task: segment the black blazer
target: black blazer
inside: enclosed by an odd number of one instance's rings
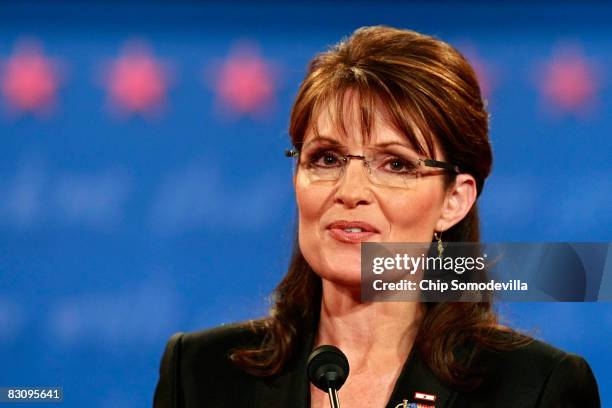
[[[411,407],[411,402],[420,402],[423,406],[448,407],[574,407],[589,408],[600,407],[597,384],[589,365],[582,357],[567,353],[537,340],[527,346],[510,352],[480,352],[472,361],[471,365],[487,370],[486,381],[475,391],[468,393],[453,389],[436,378],[415,352],[411,352],[404,365],[386,408]],[[154,397],[154,408],[231,407],[265,408],[282,407],[310,408],[309,382],[306,375],[306,360],[313,346],[313,333],[303,339],[296,353],[281,374],[268,378],[260,378],[247,374],[232,366],[227,357],[228,351],[234,347],[260,344],[261,337],[252,333],[244,325],[235,324],[187,334],[179,333],[172,336],[166,347],[160,366],[160,375]],[[435,402],[427,402],[414,398],[416,392],[435,395]],[[338,395],[342,404],[342,389]]]

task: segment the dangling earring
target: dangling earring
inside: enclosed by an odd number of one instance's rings
[[[434,232],[434,237],[437,241],[437,245],[438,257],[441,258],[443,257],[444,247],[443,248],[443,243],[441,237],[442,233]]]

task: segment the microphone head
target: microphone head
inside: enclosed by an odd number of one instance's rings
[[[313,350],[308,358],[307,371],[309,380],[318,388],[326,392],[331,388],[339,390],[346,380],[349,373],[349,365],[348,360],[344,353],[338,348],[332,345],[321,345]]]

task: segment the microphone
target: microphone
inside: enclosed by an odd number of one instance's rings
[[[308,358],[307,367],[307,371],[310,382],[320,389],[328,393],[330,400],[330,407],[335,408],[340,408],[337,392],[345,382],[349,373],[349,365],[348,360],[344,353],[338,348],[332,345],[321,345],[313,350]]]

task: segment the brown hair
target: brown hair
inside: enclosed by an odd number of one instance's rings
[[[459,166],[461,172],[471,174],[476,180],[479,195],[492,166],[492,153],[488,138],[488,114],[484,105],[476,75],[466,59],[453,47],[435,38],[412,31],[380,26],[359,28],[349,37],[313,59],[296,98],[291,114],[289,132],[294,145],[299,146],[320,109],[326,106],[335,113],[337,128],[346,134],[343,118],[345,93],[353,90],[358,97],[361,127],[365,138],[369,138],[377,103],[381,102],[388,113],[393,126],[408,138],[420,153],[435,157],[434,144],[438,145],[446,160]],[[287,274],[274,291],[270,317],[251,322],[255,329],[264,330],[265,336],[260,348],[235,350],[230,357],[236,364],[251,373],[264,376],[279,373],[294,351],[296,344],[303,335],[317,329],[322,292],[320,278],[311,268],[302,255],[296,238],[292,257]],[[455,385],[472,386],[477,383],[453,351],[464,342],[499,350],[509,349],[528,342],[528,338],[499,325],[490,302],[468,303],[424,303],[424,314],[415,343],[418,351],[431,370],[442,380]],[[478,211],[475,203],[465,218],[444,233],[444,241],[478,242],[480,238]],[[447,185],[451,184],[455,176],[448,174]],[[424,140],[417,138],[419,132]],[[502,332],[512,334],[500,336]]]

